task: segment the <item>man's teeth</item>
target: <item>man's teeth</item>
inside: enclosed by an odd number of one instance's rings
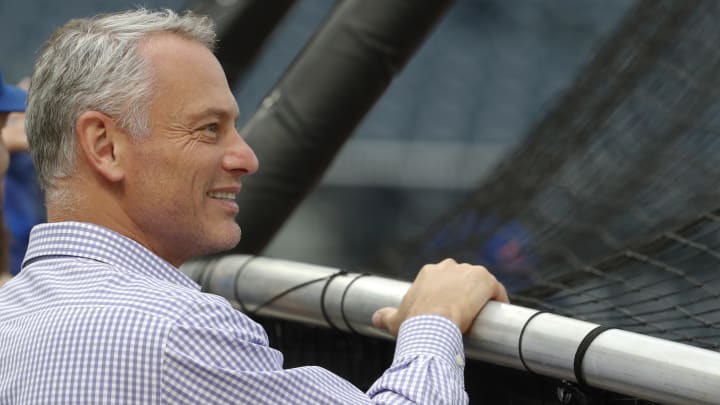
[[[210,192],[209,191],[208,196],[212,198],[222,199],[235,200],[235,195],[234,193],[222,192]]]

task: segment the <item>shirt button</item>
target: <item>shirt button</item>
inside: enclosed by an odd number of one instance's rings
[[[456,364],[460,367],[462,367],[464,366],[464,362],[462,354],[457,354],[455,358],[455,360]]]

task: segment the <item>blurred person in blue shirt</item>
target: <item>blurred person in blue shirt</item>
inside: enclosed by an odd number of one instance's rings
[[[8,117],[6,123],[2,130],[2,138],[10,157],[9,166],[5,178],[4,204],[5,222],[11,236],[10,241],[10,265],[9,270],[11,275],[18,275],[27,248],[30,231],[33,226],[46,221],[46,217],[43,194],[38,182],[34,166],[28,150],[28,144],[24,122],[25,116],[24,112],[11,112]],[[23,93],[29,83],[27,79],[20,82],[18,86]]]
[[[5,84],[2,78],[2,74],[0,71],[0,128],[4,128],[11,114],[24,111],[26,103],[26,92],[18,87],[12,86]],[[3,223],[4,210],[0,210],[0,286],[5,281],[8,276],[7,270],[8,264],[8,244],[10,238]],[[5,194],[6,184],[5,175],[11,162],[10,154],[3,141],[0,141],[0,199]]]

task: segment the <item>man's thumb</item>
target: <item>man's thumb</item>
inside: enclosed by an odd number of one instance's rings
[[[372,318],[372,322],[375,327],[387,330],[389,331],[391,319],[396,315],[398,309],[391,307],[385,307],[379,309],[373,314]]]

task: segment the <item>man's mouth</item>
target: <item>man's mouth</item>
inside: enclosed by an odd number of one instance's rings
[[[234,202],[236,194],[235,193],[223,192],[208,192],[207,195],[211,198],[217,199],[226,200]]]

